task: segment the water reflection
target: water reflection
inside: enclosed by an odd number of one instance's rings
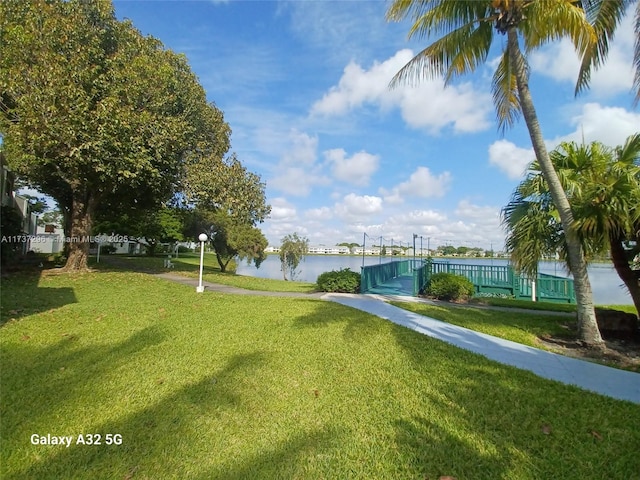
[[[335,255],[315,255],[307,257],[300,265],[296,281],[314,282],[321,273],[346,267],[358,272],[363,264],[368,265],[391,261],[393,257],[381,257],[370,256],[366,257]],[[592,264],[588,270],[594,296],[594,302],[601,305],[610,304],[629,305],[633,303],[627,291],[611,264]],[[259,269],[242,263],[237,269],[238,274],[263,278],[279,279],[283,278],[278,255],[269,255]],[[564,277],[569,276],[560,262],[540,262],[540,272]],[[454,263],[506,265],[507,261],[503,259],[456,259],[436,259],[440,261],[448,261]]]

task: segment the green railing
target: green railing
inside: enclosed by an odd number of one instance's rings
[[[361,267],[361,283],[360,290],[362,294],[388,281],[401,275],[409,273],[412,268],[412,260],[400,260],[374,265],[370,265]]]
[[[510,266],[455,264],[447,262],[431,262],[431,270],[429,276],[434,273],[445,272],[464,276],[471,280],[477,293],[504,293],[519,299],[532,299],[533,287],[531,279],[517,274]],[[545,274],[538,274],[536,282],[536,300],[558,302],[575,303],[575,293],[572,279]]]
[[[428,283],[430,277],[431,271],[430,266],[430,262],[426,262],[414,269],[413,280],[413,295],[416,296],[422,292],[425,288]]]
[[[541,301],[576,303],[575,293],[574,289],[573,280],[561,277],[557,277],[549,274],[539,274],[536,283],[536,300]],[[533,287],[531,279],[523,276],[518,278],[519,283],[518,288],[518,298],[523,299],[531,299],[533,294]]]
[[[471,280],[474,285],[476,293],[485,293],[506,294],[519,299],[532,299],[533,286],[530,278],[518,274],[508,265],[483,265],[461,264],[415,259],[417,260],[401,260],[361,267],[361,293],[365,293],[399,276],[413,273],[413,295],[415,296],[424,291],[433,274],[444,272],[463,276]],[[575,293],[572,279],[545,274],[539,274],[536,280],[536,300],[558,302],[575,303]]]
[[[443,272],[464,276],[472,281],[478,287],[490,288],[491,287],[506,287],[511,288],[515,287],[513,270],[507,266],[481,265],[459,264],[452,264],[448,262],[431,262],[431,274]]]

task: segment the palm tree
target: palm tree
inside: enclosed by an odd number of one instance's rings
[[[640,284],[629,262],[630,253],[638,249],[640,237],[640,133],[629,137],[623,146],[609,148],[596,141],[588,145],[564,142],[551,152],[551,159],[567,194],[575,217],[574,225],[588,258],[599,253],[609,251],[615,268],[630,294],[640,317]],[[526,179],[518,185],[509,204],[502,210],[502,221],[508,231],[506,244],[516,268],[530,275],[535,275],[539,258],[544,254],[561,252],[561,257],[566,258],[566,243],[556,209],[550,199],[549,189],[535,161]],[[626,248],[633,239],[637,242],[635,250]]]
[[[602,349],[604,345],[596,321],[592,295],[583,248],[575,228],[573,213],[566,195],[548,154],[528,84],[528,66],[520,46],[521,40],[527,53],[551,41],[567,36],[572,42],[581,58],[591,55],[593,59],[588,65],[597,66],[598,50],[598,30],[589,21],[581,4],[570,0],[499,0],[487,1],[436,0],[430,1],[408,0],[394,0],[387,13],[387,19],[398,21],[410,16],[414,22],[408,36],[442,35],[419,53],[397,73],[391,86],[432,76],[442,75],[447,83],[457,76],[471,72],[487,60],[496,32],[506,36],[507,40],[493,78],[492,87],[499,125],[502,129],[511,126],[521,112],[525,120],[537,160],[560,218],[568,251],[568,262],[573,275],[577,302],[579,337],[586,343]]]
[[[640,3],[635,0],[582,0],[580,3],[596,32],[597,42],[584,52],[582,59],[582,63],[576,86],[576,94],[588,87],[592,69],[598,68],[606,57],[609,47],[609,43],[613,36],[628,7],[636,2],[634,27],[636,35],[633,62],[635,70],[634,81],[635,103],[640,102]]]

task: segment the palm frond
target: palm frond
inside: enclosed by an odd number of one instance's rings
[[[469,24],[484,21],[491,22],[494,17],[494,13],[489,1],[429,0],[394,0],[386,13],[387,21],[400,21],[410,18],[413,23],[409,33],[409,38],[416,36],[420,38],[440,35],[450,31],[455,30]]]
[[[446,84],[453,78],[473,71],[481,64],[485,62],[489,52],[493,36],[492,26],[488,24],[475,25],[471,23],[463,26],[451,32],[437,40],[413,57],[393,78],[390,84],[392,88],[400,84],[417,84],[423,80],[443,76]]]
[[[507,51],[505,50],[494,74],[492,82],[492,88],[493,98],[495,106],[499,129],[503,131],[508,127],[512,127],[519,117],[521,112],[517,91],[517,84],[515,75],[511,67],[510,58]]]
[[[596,40],[592,45],[583,52],[581,65],[575,89],[575,95],[588,88],[592,70],[598,68],[602,65],[608,54],[609,48],[609,44],[613,38],[616,29],[624,16],[626,9],[632,2],[628,0],[583,0],[577,5],[584,10],[587,21],[593,26]]]
[[[640,133],[636,133],[628,137],[623,146],[616,148],[616,156],[618,162],[633,164],[633,163],[640,164]]]
[[[538,0],[527,4],[526,20],[522,22],[520,29],[522,34],[525,50],[528,53],[546,44],[566,37],[570,39],[576,50],[581,56],[596,43],[597,38],[593,27],[588,21],[584,11],[578,4],[569,0]]]

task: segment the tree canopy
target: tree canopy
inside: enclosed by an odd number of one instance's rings
[[[190,69],[184,56],[166,50],[157,39],[142,36],[128,21],[117,21],[111,3],[105,0],[91,1],[34,0],[30,2],[0,2],[0,125],[10,166],[39,190],[55,199],[65,217],[65,234],[71,237],[84,237],[90,235],[96,209],[103,200],[114,206],[127,205],[142,209],[159,206],[180,189],[187,171],[205,155],[221,158],[229,147],[229,129],[220,110],[208,103],[203,89]],[[70,243],[67,269],[86,269],[88,242]]]

